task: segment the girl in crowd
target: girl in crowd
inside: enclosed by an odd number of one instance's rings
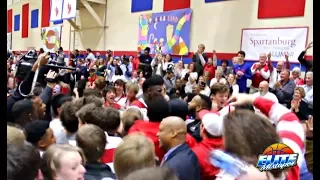
[[[187,69],[185,69],[182,73],[182,80],[184,81],[185,85],[185,93],[192,93],[192,88],[197,84],[196,81],[198,78],[198,73],[196,71],[195,66],[195,62],[194,64],[193,62],[189,64]]]
[[[43,156],[42,162],[41,169],[44,179],[51,180],[59,179],[64,180],[64,179],[73,180],[84,180],[84,175],[86,171],[84,166],[85,162],[85,158],[83,153],[81,149],[77,147],[67,144],[62,145],[54,145],[50,146]]]
[[[179,60],[174,69],[174,72],[176,79],[181,79],[182,75],[182,73],[184,70],[185,69],[184,64],[182,60]]]
[[[239,93],[239,87],[236,82],[236,79],[234,74],[230,73],[227,77],[227,79],[228,85],[230,89],[229,93],[230,91],[230,96],[233,95],[235,95]]]

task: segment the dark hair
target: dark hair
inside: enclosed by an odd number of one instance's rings
[[[222,60],[221,64],[225,63],[228,67],[229,65],[229,61],[227,60]]]
[[[174,172],[166,167],[152,167],[148,168],[145,168],[137,170],[131,173],[126,177],[122,180],[178,180],[178,178]]]
[[[118,110],[111,107],[106,107],[108,108],[104,108],[103,117],[104,118],[106,122],[106,126],[105,130],[108,131],[114,131],[118,129],[121,123],[120,114],[120,112]]]
[[[26,124],[24,128],[24,133],[27,141],[33,145],[37,147],[38,147],[38,144],[42,138],[46,135],[47,131],[48,128],[49,130],[49,123],[48,121],[40,120],[35,120]]]
[[[246,53],[243,51],[241,50],[237,52],[239,53],[237,54],[243,55],[244,58],[246,56]]]
[[[159,122],[163,119],[167,117],[168,117],[169,113],[169,109],[168,102],[163,98],[165,97],[157,97],[153,98],[149,101],[147,103],[148,110],[147,114],[149,118],[150,121],[155,122]]]
[[[112,91],[112,92],[116,93],[114,92],[116,91],[114,86],[109,85],[105,87],[103,91],[103,97],[105,98],[107,93]]]
[[[85,49],[89,52],[92,52],[90,48]]]
[[[202,94],[199,94],[200,97],[202,102],[201,105],[203,109],[206,109],[211,110],[212,106],[212,102],[210,98],[210,97],[207,96]]]
[[[72,101],[72,97],[70,96],[65,95],[61,93],[59,93],[55,94],[52,98],[51,103],[52,110],[54,115],[57,116],[58,116],[58,108],[60,108],[64,103],[68,101]]]
[[[40,156],[39,151],[32,146],[30,145],[26,145],[20,146],[22,145],[7,144],[7,179],[14,180],[33,180],[37,177],[40,166],[41,160]]]
[[[169,61],[167,62],[172,62],[173,60],[172,55],[168,53],[167,55],[166,53],[166,57],[168,54],[170,57]]]
[[[120,67],[121,66],[116,66],[115,71],[115,75],[121,75],[119,76],[123,75],[123,73]]]
[[[63,126],[67,131],[71,133],[75,133],[78,129],[78,118],[76,117],[76,113],[78,109],[74,105],[72,102],[67,102],[61,107],[62,109],[60,116],[60,119]]]
[[[39,51],[41,54],[44,53],[44,49],[42,48],[40,48]]]
[[[153,76],[152,77],[145,80],[142,86],[143,92],[146,93],[150,87],[160,85],[162,86],[164,83],[163,78],[161,76],[157,75]]]

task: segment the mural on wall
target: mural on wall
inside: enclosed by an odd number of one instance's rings
[[[57,51],[60,46],[61,40],[61,31],[62,27],[60,26],[53,26],[51,27],[46,27],[41,29],[41,39],[42,43],[41,47],[43,48],[45,52],[52,52]]]
[[[12,49],[11,44],[12,46],[12,33],[7,33],[7,50],[11,50]]]
[[[154,54],[158,52],[161,52],[166,54],[169,53],[173,55],[187,55],[189,51],[190,43],[190,30],[192,10],[190,9],[180,9],[182,10],[177,10],[165,12],[148,14],[144,14],[139,17],[139,28],[138,47],[138,51],[140,51],[149,46],[151,50],[150,54]]]

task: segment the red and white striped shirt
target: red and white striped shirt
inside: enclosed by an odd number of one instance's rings
[[[286,176],[286,180],[299,180],[300,174],[300,168],[303,162],[304,158],[304,153],[305,149],[304,145],[305,135],[303,127],[300,122],[296,115],[290,111],[290,110],[278,103],[276,103],[268,99],[262,97],[258,97],[254,102],[254,106],[260,110],[264,114],[269,117],[269,118],[276,126],[276,130],[280,137],[283,143],[289,146],[294,152],[299,154],[297,162],[297,166],[290,168]]]
[[[305,135],[303,127],[300,122],[296,115],[288,109],[282,105],[271,100],[261,97],[257,97],[253,104],[256,108],[260,110],[260,112],[267,116],[276,126],[276,130],[280,137],[283,143],[289,146],[294,152],[299,154],[296,166],[290,168],[285,176],[280,177],[275,180],[300,180],[300,168],[302,166],[304,159],[304,153],[305,149],[304,145]],[[217,179],[222,180],[236,180],[231,175],[224,171],[222,171],[217,175]]]

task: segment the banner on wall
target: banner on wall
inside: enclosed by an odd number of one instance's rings
[[[41,29],[41,36],[42,46],[41,46],[44,50],[46,52],[52,52],[57,51],[60,46],[61,40],[61,31],[62,27],[60,26],[53,26],[51,27],[46,27]]]
[[[245,60],[258,60],[260,53],[267,53],[271,52],[271,60],[275,61],[284,60],[284,54],[288,53],[290,62],[299,62],[298,59],[299,54],[304,50],[307,43],[308,35],[308,27],[295,27],[291,28],[276,28],[254,29],[243,29],[242,32],[241,50],[245,51],[246,55]]]
[[[11,50],[12,49],[12,45],[11,47],[12,43],[12,33],[7,33],[7,50]]]
[[[51,23],[52,22],[56,21],[60,21],[62,19],[63,7],[63,0],[51,0],[50,18]]]
[[[76,11],[77,5],[77,0],[64,0],[63,3],[62,19],[72,19],[76,17],[77,9]]]
[[[144,14],[139,17],[139,25],[138,48],[138,52],[146,48],[150,46],[151,52],[149,53],[154,54],[158,52],[167,53],[174,55],[187,55],[189,51],[190,43],[190,30],[192,10],[190,9],[180,9],[182,10],[177,10],[158,13]]]

